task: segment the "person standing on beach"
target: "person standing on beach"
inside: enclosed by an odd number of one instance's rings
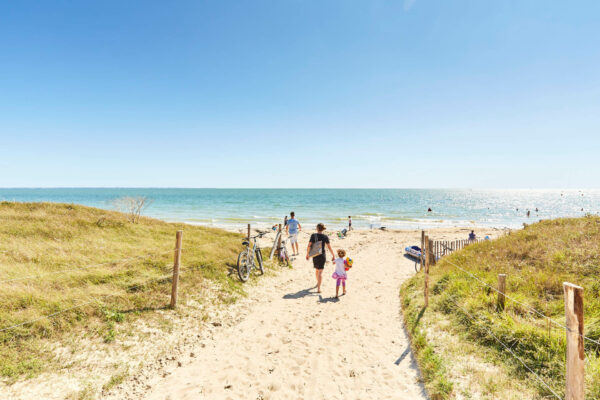
[[[348,229],[349,231],[352,230],[352,220],[350,215],[348,218]]]
[[[287,222],[286,226],[286,232],[288,233],[293,253],[292,256],[296,256],[299,255],[298,238],[298,234],[301,229],[301,226],[299,222],[295,217],[295,213],[292,211],[290,214],[291,219],[287,219],[287,215],[286,218]]]
[[[328,236],[323,233],[326,229],[325,225],[320,222],[317,226],[317,232],[311,235],[307,249],[306,259],[307,261],[310,257],[311,248],[313,243],[321,242],[322,246],[320,254],[313,256],[313,265],[315,269],[315,272],[317,284],[317,292],[320,293],[321,292],[322,274],[326,260],[326,254],[325,249],[326,245],[332,256],[332,261],[334,261],[336,257],[334,252],[330,244]]]

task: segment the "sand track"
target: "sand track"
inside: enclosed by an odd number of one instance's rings
[[[344,247],[355,261],[355,267],[349,272],[348,295],[335,299],[335,284],[331,276],[334,265],[327,263],[324,274],[323,294],[316,294],[313,265],[302,258],[294,260],[294,270],[284,270],[279,277],[273,279],[273,285],[264,284],[254,288],[251,296],[257,300],[240,323],[218,329],[195,355],[191,362],[173,371],[171,375],[153,382],[143,398],[156,400],[211,399],[427,399],[424,390],[418,379],[418,371],[413,359],[400,315],[399,290],[400,283],[414,272],[413,264],[402,257],[403,239],[417,240],[417,233],[353,232],[349,239],[333,241],[333,248]],[[301,235],[301,248],[307,245],[307,235]]]

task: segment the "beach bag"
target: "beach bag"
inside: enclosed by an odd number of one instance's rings
[[[316,240],[320,237],[318,237],[318,233],[315,234],[315,242],[311,244],[311,247],[309,251],[309,257],[311,258],[323,254],[323,241],[321,240]]]

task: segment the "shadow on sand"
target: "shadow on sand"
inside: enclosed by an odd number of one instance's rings
[[[409,345],[402,354],[394,363],[394,364],[398,365],[405,359],[408,354],[410,354],[411,350],[410,345]]]
[[[333,297],[323,298],[320,294],[319,297],[319,303],[337,302],[341,301],[340,300],[339,298]]]
[[[312,292],[312,290],[316,288],[312,287],[310,288],[304,289],[299,291],[295,293],[290,293],[283,296],[283,299],[298,299],[309,296],[316,296],[317,294],[316,292]]]
[[[404,254],[403,257],[411,261],[418,263],[420,263],[420,259],[411,255],[407,254]]]

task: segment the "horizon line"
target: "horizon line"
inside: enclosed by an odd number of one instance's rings
[[[174,186],[18,186],[14,187],[0,187],[0,190],[27,189],[199,189],[204,190],[208,189],[213,190],[600,190],[600,187],[572,187],[568,188],[554,187],[531,187],[527,188],[523,187],[503,188],[481,187],[196,187]]]

